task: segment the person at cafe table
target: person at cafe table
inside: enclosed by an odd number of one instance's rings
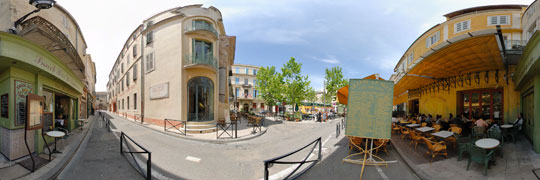
[[[475,123],[476,126],[480,126],[488,128],[487,127],[489,126],[487,122],[482,118],[476,118],[474,119],[478,119]]]
[[[519,113],[517,118],[512,124],[514,127],[517,126],[520,128],[519,130],[521,130],[521,125],[522,127],[523,122],[522,113]]]

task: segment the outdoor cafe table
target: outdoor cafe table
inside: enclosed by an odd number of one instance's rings
[[[45,133],[47,134],[46,135],[54,138],[55,140],[55,145],[52,153],[60,153],[62,152],[58,151],[56,147],[57,147],[57,138],[61,138],[61,137],[65,136],[65,133],[60,131],[49,131]]]
[[[416,130],[417,130],[424,133],[435,129],[431,127],[422,127],[420,128],[416,128]]]
[[[481,148],[486,149],[492,149],[497,147],[500,143],[497,139],[489,138],[485,138],[483,139],[477,140],[475,143],[475,145]]]
[[[413,128],[411,127],[417,127],[421,125],[419,124],[409,124],[405,126]]]
[[[504,129],[512,128],[514,126],[511,124],[506,124],[499,126]]]
[[[433,135],[443,139],[445,139],[453,135],[453,132],[447,131],[438,131],[440,132],[432,133],[432,135]]]

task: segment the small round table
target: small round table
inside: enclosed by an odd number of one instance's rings
[[[511,124],[506,124],[499,126],[504,129],[512,128],[514,126]]]
[[[475,143],[475,145],[481,148],[486,149],[491,149],[495,148],[500,144],[499,140],[491,138],[485,138],[483,139],[477,140]]]
[[[57,138],[61,138],[61,137],[65,136],[65,133],[60,131],[50,131],[46,132],[46,135],[54,138],[55,140],[55,145],[52,153],[63,153],[59,151],[58,151],[56,147],[57,147]]]

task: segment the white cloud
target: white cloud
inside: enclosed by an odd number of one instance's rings
[[[340,61],[334,58],[324,58],[320,60],[320,61],[331,64],[336,64],[340,63]]]

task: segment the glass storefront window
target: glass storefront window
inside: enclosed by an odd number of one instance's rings
[[[196,77],[189,80],[188,85],[188,121],[211,121],[214,119],[213,108],[213,99],[214,101],[213,94],[214,86],[212,81],[208,78],[204,77]]]
[[[461,92],[463,96],[463,103],[460,108],[461,112],[465,114],[466,117],[471,118],[483,118],[492,119],[498,121],[502,120],[503,116],[503,95],[502,90],[498,89],[497,90],[489,89],[483,90],[473,90],[469,91]]]

